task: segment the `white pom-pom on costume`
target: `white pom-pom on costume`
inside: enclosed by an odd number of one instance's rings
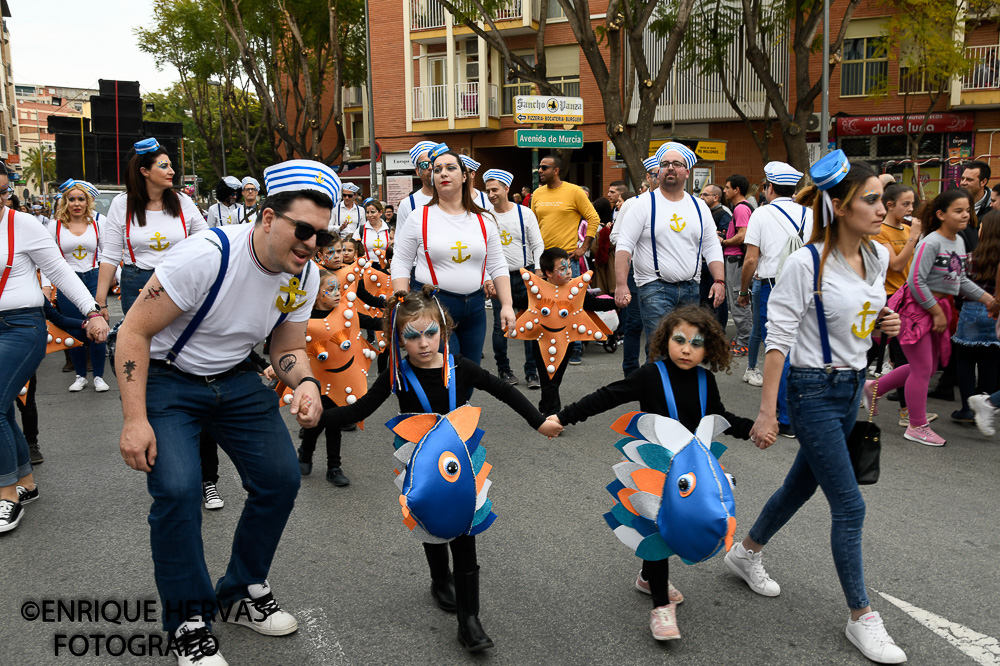
[[[351,292],[346,295],[347,301],[351,302],[355,301],[357,297],[356,293],[352,292]]]
[[[352,319],[354,315],[354,311],[349,309],[346,309],[343,314],[345,319]]]
[[[556,339],[554,338],[550,338],[550,344],[554,344],[553,345],[556,343]]]
[[[284,402],[286,405],[291,403],[292,399],[292,394],[288,394],[283,397]]]
[[[24,388],[23,386],[19,393],[20,396],[24,396],[26,395],[28,391],[28,387],[26,385]]]
[[[346,277],[347,282],[354,282],[355,280],[355,276],[352,274],[348,274]]]
[[[557,350],[557,348],[553,346],[550,346],[548,349],[549,354],[552,355],[556,354]]]
[[[375,282],[378,280],[378,276],[374,274],[373,273],[370,277],[371,281]]]
[[[345,393],[350,394],[351,394],[353,390],[352,387],[348,386],[349,387],[345,387]]]
[[[53,337],[50,333],[47,337],[47,343],[51,343],[53,341]]]
[[[345,321],[344,324],[345,328],[350,328],[351,326],[351,321]]]
[[[66,338],[65,341],[65,346],[70,347],[74,346],[76,341],[72,338]]]
[[[511,338],[516,338],[517,336],[517,330],[511,330],[510,335]]]
[[[534,325],[534,323],[530,321],[525,323],[525,327],[528,331],[529,330],[533,329]]]
[[[579,291],[580,290],[576,287],[572,287],[570,290],[571,295],[574,295],[572,296],[578,295]]]
[[[305,339],[307,343],[312,341],[312,336],[307,335]]]
[[[554,373],[556,368],[555,367],[555,366],[550,364],[550,365],[547,366],[547,372],[550,373]]]
[[[583,280],[583,282],[589,283],[591,279],[591,275],[589,273],[581,276],[581,280]]]
[[[354,395],[350,395],[346,398],[346,402],[349,404],[353,404],[357,401],[357,397]]]
[[[363,268],[366,264],[366,260],[363,258],[358,258],[357,262],[356,262],[359,267]]]
[[[386,344],[384,340],[380,340],[382,341],[379,341],[379,347],[381,348],[385,348]]]
[[[531,277],[530,273],[525,272],[527,273],[522,273],[522,279],[525,281],[530,281]]]
[[[532,286],[530,291],[534,294],[538,294],[539,290],[539,288],[537,285],[533,285],[535,286]]]
[[[594,333],[594,338],[598,340],[602,339],[603,337],[603,333],[600,331],[598,331]]]
[[[587,330],[585,325],[582,325],[582,324],[578,326],[577,329],[579,333],[583,333]]]

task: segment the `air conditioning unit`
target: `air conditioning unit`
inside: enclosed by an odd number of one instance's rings
[[[813,112],[810,116],[805,127],[807,132],[819,132],[821,128],[821,113],[817,113]],[[833,119],[831,115],[830,122],[830,127],[832,130],[833,123]]]

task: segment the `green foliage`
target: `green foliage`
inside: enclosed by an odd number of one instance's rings
[[[54,181],[56,176],[55,159],[55,153],[43,147],[37,148],[29,148],[25,156],[22,174],[25,181],[32,181],[41,187],[42,193],[46,190],[45,184]]]

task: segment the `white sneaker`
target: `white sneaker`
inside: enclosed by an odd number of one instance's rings
[[[989,394],[984,393],[979,395],[973,396],[968,399],[968,404],[974,413],[975,423],[982,434],[989,436],[995,435],[994,417],[998,409],[992,405]]]
[[[217,489],[217,485],[212,482],[203,482],[203,496],[205,509],[212,510],[222,509],[224,506],[224,502]]]
[[[763,380],[762,371],[757,368],[748,368],[745,372],[742,380],[752,386],[759,387],[763,386]]]
[[[88,381],[85,377],[77,375],[75,381],[71,385],[68,390],[71,392],[80,392],[88,385]]]
[[[251,595],[257,593],[257,598],[247,597],[232,604],[225,618],[227,622],[246,626],[262,634],[272,636],[278,636],[290,634],[296,631],[298,627],[296,619],[289,613],[281,609],[274,599],[266,580],[263,584],[250,585],[248,590]]]
[[[762,555],[745,549],[739,542],[731,548],[725,557],[725,562],[730,569],[744,580],[753,591],[763,596],[774,597],[780,595],[780,586],[767,575],[762,563]]]
[[[178,666],[229,666],[227,662],[218,651],[218,642],[212,635],[210,630],[201,622],[189,622],[182,625],[175,634],[173,652],[178,660]],[[191,627],[198,624],[202,626]]]
[[[100,392],[107,392],[110,388],[109,384],[101,377],[94,377],[94,387],[95,391]]]
[[[893,664],[904,663],[907,659],[905,652],[895,644],[892,638],[887,634],[882,620],[877,612],[871,612],[855,621],[849,619],[845,632],[848,639],[865,656],[876,663]]]

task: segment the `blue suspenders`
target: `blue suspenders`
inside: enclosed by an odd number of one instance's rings
[[[801,239],[804,228],[804,224],[806,213],[804,206],[799,226],[796,226],[790,215],[786,211],[776,204],[770,204],[786,217]]]
[[[660,374],[666,401],[670,418],[679,421],[677,408],[668,372],[666,368],[665,362],[661,360],[656,362],[655,364]],[[707,406],[707,370],[699,366],[695,369],[698,371],[698,385],[701,410],[701,417],[704,418]]]
[[[518,204],[515,204],[519,216],[520,228],[522,236],[523,266],[528,267],[526,248],[526,239],[524,223],[523,219],[522,206]]]
[[[217,227],[209,229],[218,236],[220,243],[220,250],[222,255],[219,272],[207,295],[205,300],[167,354],[166,361],[172,364],[195,331],[212,307],[221,288],[228,267],[230,251],[230,246],[228,236]]]
[[[416,395],[425,413],[434,413],[426,394],[418,380],[408,360],[403,359],[400,364],[406,382]],[[449,412],[456,410],[456,385],[455,366],[453,356],[449,354],[446,360],[449,370]]]
[[[813,289],[814,302],[817,316],[818,329],[820,337],[823,358],[824,368],[827,373],[831,373],[833,369],[832,353],[828,335],[827,323],[819,285],[820,260],[818,251],[815,246],[810,244],[806,246],[809,250],[812,256],[814,270]]]
[[[651,227],[650,231],[652,247],[654,271],[658,279],[662,279],[659,269],[658,261],[656,237],[655,232],[656,214],[655,191],[649,191],[651,202]],[[700,228],[698,248],[695,264],[695,270],[691,279],[692,280],[696,277],[700,268],[704,233],[702,213],[697,200],[689,193],[688,193],[697,212],[699,221]]]

